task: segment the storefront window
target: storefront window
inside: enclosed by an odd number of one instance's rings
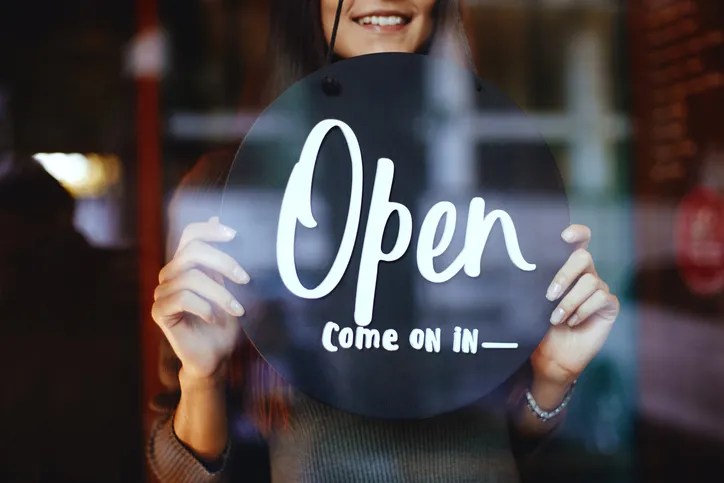
[[[0,8],[0,214],[5,233],[0,244],[0,357],[9,379],[0,395],[0,481],[288,481],[719,481],[724,438],[722,371],[724,272],[724,154],[722,124],[724,9],[717,0],[210,0],[97,2],[17,2]]]

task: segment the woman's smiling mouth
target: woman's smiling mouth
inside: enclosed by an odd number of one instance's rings
[[[398,13],[372,12],[374,13],[367,14],[354,18],[353,21],[364,28],[376,32],[396,32],[405,28],[410,23],[411,17]]]

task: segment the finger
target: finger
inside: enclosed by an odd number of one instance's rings
[[[177,254],[183,250],[192,240],[200,240],[208,242],[224,242],[232,240],[236,235],[236,231],[226,225],[220,224],[217,217],[213,217],[207,222],[191,223],[184,228],[176,252]]]
[[[586,300],[568,320],[569,326],[574,327],[582,323],[596,313],[601,313],[611,316],[606,318],[613,322],[619,309],[619,303],[617,297],[601,289],[599,289]]]
[[[592,234],[591,230],[588,226],[579,224],[571,224],[560,234],[563,240],[570,244],[575,244],[577,248],[581,248],[585,249],[588,247]]]
[[[563,323],[576,312],[578,308],[598,290],[603,287],[599,278],[590,273],[586,273],[580,277],[573,287],[566,295],[552,312],[550,321],[553,325],[557,325]]]
[[[596,274],[591,254],[585,249],[579,248],[573,252],[560,270],[556,274],[547,290],[546,298],[551,301],[555,300],[568,289],[573,282],[584,273],[591,273]]]
[[[154,296],[157,300],[169,296],[174,293],[182,291],[190,291],[200,296],[216,305],[222,310],[233,316],[239,316],[243,315],[244,311],[242,306],[224,286],[216,282],[204,272],[198,269],[191,269],[174,278],[169,281],[158,286],[154,294]]]
[[[205,273],[209,276],[215,281],[223,285],[223,276],[218,273],[219,272],[215,272],[208,270],[204,270]],[[209,219],[209,223],[212,223],[219,224],[220,220],[219,216],[213,216]]]
[[[224,285],[224,277],[217,272],[212,271],[207,269],[202,269],[202,271],[218,284]]]
[[[250,278],[247,272],[229,255],[203,241],[197,240],[193,240],[186,245],[183,251],[179,252],[167,265],[163,267],[159,274],[159,283],[163,283],[178,276],[185,271],[193,268],[197,268],[214,271],[234,282],[244,284],[249,282]]]
[[[189,290],[183,290],[172,294],[155,302],[152,308],[152,316],[154,320],[160,326],[169,328],[178,323],[184,313],[192,314],[197,316],[208,323],[215,323],[214,311],[211,303]]]

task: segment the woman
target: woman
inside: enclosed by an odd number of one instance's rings
[[[269,386],[273,373],[267,369],[265,382],[253,381],[247,386],[279,387],[261,395],[265,402],[261,426],[269,444],[273,481],[510,481],[516,478],[510,443],[519,449],[549,433],[561,419],[542,413],[560,408],[575,381],[602,346],[619,311],[619,303],[597,273],[587,248],[591,232],[586,226],[571,225],[560,235],[574,250],[542,296],[559,302],[550,319],[551,327],[531,358],[527,374],[501,389],[511,395],[507,422],[472,408],[418,422],[382,422],[343,413],[278,384]],[[238,358],[233,355],[240,333],[237,319],[245,312],[223,283],[245,284],[250,278],[238,261],[211,245],[231,241],[236,233],[213,216],[185,225],[171,261],[161,270],[152,315],[164,333],[173,353],[162,366],[162,380],[177,394],[168,400],[149,440],[148,457],[161,481],[217,481],[228,476],[232,458],[230,420],[237,403],[229,403],[229,379]],[[333,55],[344,58],[375,52],[414,52],[447,55],[464,62],[467,53],[457,0],[350,0],[344,1]],[[272,42],[277,42],[275,73],[279,89],[324,65],[339,0],[272,1]],[[193,171],[219,188],[228,164],[209,162],[210,157]],[[530,405],[521,395],[529,388]]]

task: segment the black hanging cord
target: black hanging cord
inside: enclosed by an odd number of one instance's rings
[[[327,64],[331,63],[332,58],[334,54],[334,48],[341,15],[342,8],[344,0],[339,0],[338,5],[336,11],[335,18],[331,35],[327,58]]]
[[[334,53],[334,48],[343,4],[343,0],[339,0],[337,8],[328,51],[326,64],[329,65],[332,61]],[[340,94],[341,88],[339,81],[328,76],[325,76],[322,81],[322,88],[325,93],[330,96],[336,96]]]

